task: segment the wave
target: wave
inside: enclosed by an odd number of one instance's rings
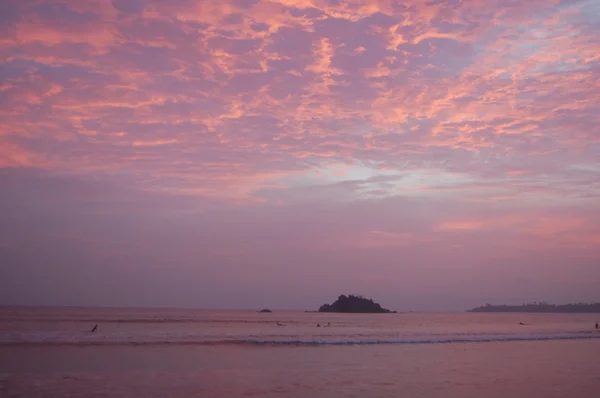
[[[196,324],[273,324],[277,321],[273,319],[225,319],[208,319],[186,318],[115,318],[90,317],[86,318],[78,317],[69,318],[37,317],[33,318],[19,317],[3,317],[2,321],[21,322],[65,323],[83,323],[88,324],[92,323],[119,324],[123,323],[128,324],[168,324],[170,323],[177,324],[185,323]],[[294,324],[299,322],[286,320],[285,322],[289,324]]]
[[[474,343],[497,342],[526,341],[570,340],[600,339],[600,335],[569,335],[567,336],[518,336],[496,337],[460,338],[424,339],[384,339],[362,340],[241,340],[237,342],[243,344],[262,345],[356,345],[415,344],[437,344],[460,343]]]
[[[140,340],[134,341],[128,340],[11,340],[0,341],[0,346],[159,346],[163,345],[174,346],[180,345],[207,346],[232,345],[261,346],[343,346],[366,345],[408,345],[431,344],[470,343],[510,342],[529,341],[585,340],[600,339],[600,333],[580,333],[578,334],[534,336],[507,336],[499,337],[495,336],[431,338],[411,339],[231,339],[209,340]]]

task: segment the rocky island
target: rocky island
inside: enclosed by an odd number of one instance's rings
[[[539,303],[535,302],[533,303],[518,305],[494,305],[488,304],[468,310],[467,312],[504,312],[539,313],[600,313],[600,303],[580,303],[560,305],[549,304],[545,302]]]
[[[340,295],[336,301],[332,304],[324,304],[319,308],[318,312],[328,312],[351,313],[395,313],[397,312],[382,308],[380,304],[376,303],[371,299],[364,298],[363,296],[349,295],[350,296]]]

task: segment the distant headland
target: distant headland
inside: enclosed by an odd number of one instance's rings
[[[548,313],[600,313],[600,303],[579,303],[560,305],[556,305],[543,302],[539,303],[535,302],[526,304],[513,306],[507,305],[494,305],[488,304],[468,310],[467,312],[503,312]]]
[[[319,308],[318,312],[328,312],[351,313],[395,313],[397,312],[382,308],[380,304],[376,303],[371,299],[368,299],[362,296],[351,295],[347,296],[341,294],[333,304],[324,304]]]

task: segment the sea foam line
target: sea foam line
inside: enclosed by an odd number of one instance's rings
[[[448,338],[426,339],[376,339],[354,340],[306,340],[302,339],[276,340],[255,340],[253,339],[239,340],[232,343],[259,345],[356,345],[415,344],[438,344],[461,343],[511,342],[514,341],[541,341],[564,340],[577,340],[600,339],[600,334],[596,335],[566,335],[544,336],[516,336],[494,337],[466,338]]]
[[[137,341],[127,340],[20,340],[0,340],[0,346],[103,346],[120,345],[129,346],[152,345],[156,346],[165,345],[189,345],[206,346],[229,345],[276,346],[330,346],[371,345],[389,345],[470,343],[509,342],[528,341],[586,340],[600,339],[600,333],[589,333],[591,334],[567,335],[532,336],[517,336],[462,338],[458,337],[418,339],[340,339],[336,340],[330,339],[234,339],[208,340],[141,340]]]

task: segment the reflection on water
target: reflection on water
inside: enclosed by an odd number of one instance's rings
[[[600,390],[600,338],[594,327],[596,316],[587,314],[399,314],[356,315],[291,312],[258,313],[247,311],[225,311],[98,309],[9,309],[0,309],[0,391],[2,396],[191,397],[307,397],[544,397],[597,397]],[[419,344],[358,344],[336,345],[331,343],[382,341],[415,341]],[[290,340],[323,343],[319,344],[273,344]],[[266,341],[270,344],[239,344],[241,340]],[[445,340],[462,340],[462,343],[424,344]],[[478,339],[501,340],[474,344]],[[99,326],[95,333],[89,332],[96,322]],[[505,341],[520,337],[527,341]],[[332,326],[316,328],[317,323]]]
[[[5,308],[0,311],[0,344],[60,344],[64,345],[117,344],[361,344],[477,342],[561,339],[587,339],[600,337],[600,333],[593,328],[596,318],[594,314],[493,314],[471,313],[443,314],[331,314],[285,311],[265,314],[252,311],[222,311],[127,309],[36,308]],[[95,333],[90,333],[90,329],[96,324],[100,325]]]

